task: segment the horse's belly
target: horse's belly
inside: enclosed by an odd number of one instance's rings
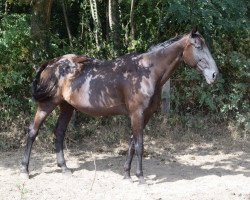
[[[103,95],[101,91],[99,94],[92,95],[91,93],[87,92],[79,92],[81,93],[75,92],[71,92],[70,94],[66,95],[64,95],[64,99],[70,104],[78,110],[84,113],[86,113],[92,116],[97,116],[118,115],[122,115],[127,114],[127,110],[125,104],[117,96]]]
[[[119,105],[111,107],[84,107],[76,105],[77,106],[74,106],[76,109],[83,113],[85,113],[91,116],[103,116],[120,115],[126,115],[128,113],[124,105]]]

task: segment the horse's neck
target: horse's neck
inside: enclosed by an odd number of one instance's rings
[[[154,67],[152,67],[152,73],[153,73],[155,77],[155,81],[159,83],[162,87],[174,71],[178,65],[182,60],[182,56],[184,48],[184,39],[180,39],[180,40],[175,42],[169,46],[165,48],[163,47],[161,48],[148,53],[145,57]]]

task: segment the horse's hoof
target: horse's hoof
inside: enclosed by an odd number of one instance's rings
[[[68,168],[62,168],[62,172],[64,175],[71,176],[72,175],[72,171]]]
[[[126,176],[126,174],[123,179],[126,181],[131,182],[129,183],[133,183],[133,181],[131,177],[130,176]]]
[[[24,172],[21,172],[20,175],[21,179],[26,180],[30,179],[29,178],[29,174]]]
[[[28,167],[22,166],[21,165],[20,172],[20,177],[25,180],[29,179],[29,172],[27,168]]]
[[[145,177],[139,177],[139,185],[147,185],[147,183],[144,178]]]

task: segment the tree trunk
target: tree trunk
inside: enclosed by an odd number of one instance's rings
[[[130,18],[130,29],[131,33],[130,36],[133,41],[135,37],[135,29],[134,16],[135,2],[135,0],[132,0],[131,3]]]
[[[5,5],[4,14],[7,15],[8,9],[8,2],[6,0]]]
[[[39,57],[41,52],[46,56],[44,57],[48,57],[49,51],[49,33],[48,35],[50,25],[50,21],[51,9],[53,0],[34,0],[33,3],[32,8],[33,8],[32,12],[31,21],[31,29],[32,39],[34,43],[34,49],[33,58],[36,59]]]
[[[97,3],[97,1],[95,0],[90,0],[91,12],[94,23],[95,28],[94,29],[96,30],[94,30],[96,45],[97,50],[100,50],[100,43],[99,41],[101,37],[101,26],[98,14]]]
[[[69,40],[70,46],[73,47],[72,41],[72,37],[69,25],[68,20],[66,9],[64,0],[62,0],[63,16],[64,14],[65,23],[66,27]]]
[[[116,55],[114,56],[119,56],[121,51],[121,45],[120,47],[121,42],[120,33],[121,28],[120,24],[119,11],[119,4],[118,0],[109,0],[108,5],[109,26],[111,31],[111,35],[114,46],[115,53]]]
[[[162,96],[161,109],[161,113],[164,114],[169,114],[170,110],[170,78],[164,85],[162,89]]]
[[[5,6],[3,2],[4,1],[0,1],[0,17],[3,17],[2,16],[5,12]],[[0,18],[0,19],[1,19],[2,18]]]

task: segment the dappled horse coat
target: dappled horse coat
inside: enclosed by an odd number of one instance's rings
[[[214,82],[218,73],[217,67],[208,49],[202,36],[194,29],[191,33],[175,38],[150,48],[147,52],[140,54],[131,54],[120,57],[111,61],[104,61],[80,55],[70,54],[48,61],[40,67],[33,82],[32,93],[33,97],[38,103],[37,111],[33,121],[29,128],[27,142],[21,166],[21,174],[28,178],[28,169],[29,161],[32,145],[37,135],[39,128],[48,115],[58,106],[60,107],[60,115],[55,129],[57,162],[64,172],[69,172],[63,154],[63,144],[65,132],[73,111],[75,109],[93,116],[124,115],[130,116],[132,132],[133,134],[129,145],[128,156],[124,168],[126,178],[130,178],[130,172],[133,155],[136,153],[137,157],[137,165],[136,174],[140,182],[144,182],[142,167],[143,141],[143,129],[152,115],[156,110],[160,103],[161,89],[176,68],[182,61],[202,72],[208,84],[210,84]]]

